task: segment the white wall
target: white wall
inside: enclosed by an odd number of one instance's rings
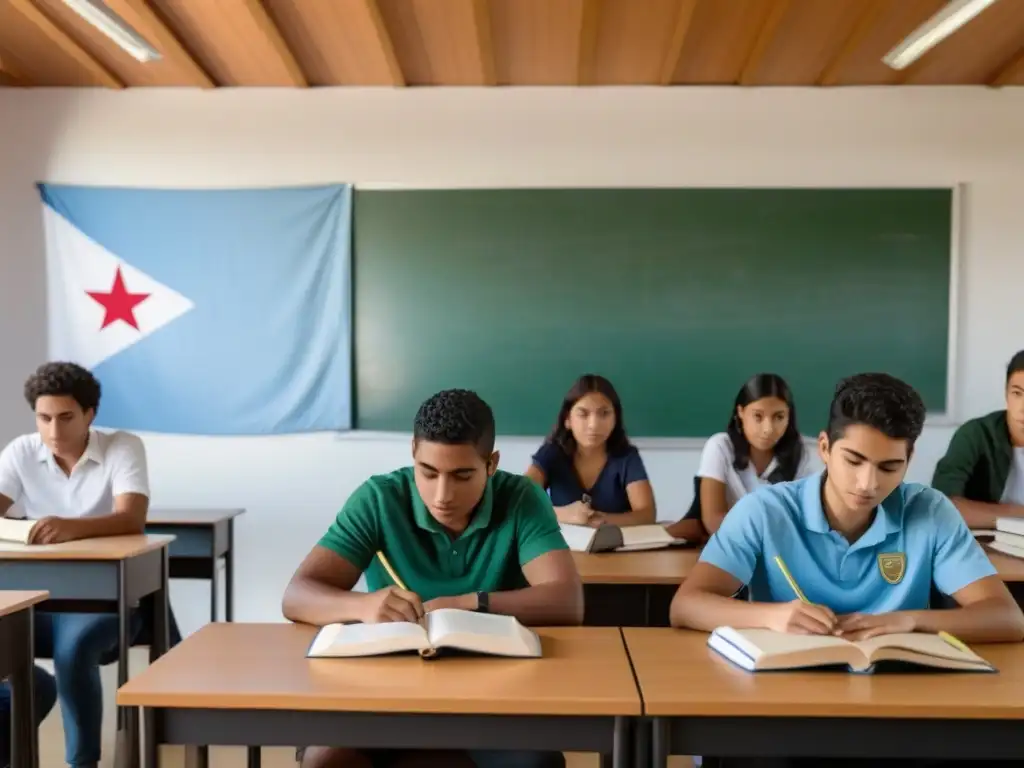
[[[34,426],[20,395],[23,378],[46,356],[43,248],[36,181],[121,185],[191,187],[336,182],[429,186],[654,185],[965,185],[954,418],[961,419],[1001,404],[1002,366],[1024,342],[1024,148],[1024,90],[942,89],[737,90],[732,89],[577,89],[242,90],[190,91],[0,91],[0,441]],[[238,524],[237,616],[243,620],[277,620],[281,591],[292,570],[357,483],[371,473],[391,469],[408,461],[408,436],[303,436],[268,439],[205,439],[147,435],[155,505],[243,505],[250,511]],[[696,449],[645,450],[662,517],[674,517],[688,506]],[[208,594],[200,584],[174,584],[173,603],[186,632],[205,621]],[[910,479],[927,480],[948,439],[949,427],[928,427],[911,470]],[[537,440],[500,440],[504,467],[520,472]],[[838,286],[827,286],[837,301],[857,301]]]

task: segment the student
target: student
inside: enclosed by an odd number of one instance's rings
[[[1024,349],[1014,355],[1007,367],[1005,388],[1006,408],[966,422],[954,432],[945,456],[937,463],[932,482],[933,487],[950,497],[971,528],[993,529],[997,517],[1024,517]]]
[[[90,429],[100,402],[101,386],[88,370],[71,363],[54,362],[43,365],[25,382],[24,395],[35,413],[37,432],[16,438],[0,452],[0,515],[5,515],[16,502],[26,518],[38,520],[31,533],[31,543],[46,544],[98,537],[143,533],[148,509],[149,489],[146,458],[142,440],[126,432],[103,433]],[[52,613],[36,610],[34,631],[37,657],[53,659],[65,735],[66,763],[77,768],[96,765],[100,762],[103,703],[99,667],[101,660],[116,652],[119,619],[115,613]],[[10,711],[10,688],[5,684],[0,690],[0,711]],[[131,613],[130,635],[134,638],[142,627],[138,611]],[[37,691],[37,707],[45,711],[45,686]]]
[[[671,624],[709,631],[718,626],[755,627],[810,634],[837,634],[855,640],[889,632],[949,632],[970,643],[1024,640],[1024,616],[985,554],[947,498],[928,486],[903,482],[914,445],[922,430],[925,410],[919,395],[908,385],[886,374],[862,374],[840,381],[831,406],[827,430],[819,435],[819,452],[826,471],[792,483],[769,486],[743,498],[729,514],[672,601]],[[948,610],[928,610],[932,581],[942,593],[952,596],[960,607]],[[773,558],[780,555],[811,604],[800,603]],[[744,584],[751,586],[751,603],[730,599]],[[899,565],[883,571],[882,554]]]
[[[283,595],[283,613],[288,620],[319,626],[344,621],[378,622],[417,621],[425,613],[445,607],[512,615],[526,625],[579,625],[584,614],[582,585],[546,494],[532,481],[497,469],[499,454],[494,450],[495,426],[491,408],[474,393],[463,390],[447,390],[434,395],[421,406],[415,418],[412,451],[414,466],[370,478],[350,497],[327,532],[300,565]],[[411,752],[308,747],[300,751],[303,768],[365,768],[381,766],[419,765],[535,768],[564,765],[562,754],[477,750],[467,753]],[[409,591],[395,587],[374,554],[381,550]],[[369,592],[352,591],[364,571]]]
[[[700,522],[708,534],[713,534],[719,529],[728,511],[744,496],[765,485],[804,477],[810,473],[809,454],[805,449],[798,429],[796,411],[790,389],[784,379],[773,373],[760,373],[749,379],[737,394],[726,431],[711,436],[704,445],[697,474],[699,488],[695,505],[684,519],[668,527],[669,532],[678,537],[687,538],[681,528],[699,515]]]
[[[556,422],[549,436],[534,455],[525,475],[549,491],[559,522],[595,526],[607,523],[618,525],[653,524],[656,519],[655,499],[640,453],[627,439],[620,400],[611,383],[600,375],[588,374],[579,378],[564,397]]]

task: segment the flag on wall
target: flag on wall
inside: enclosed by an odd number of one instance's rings
[[[238,190],[158,190],[41,184],[47,263],[50,359],[74,361],[92,370],[103,386],[96,426],[141,431],[211,435],[252,435],[347,429],[351,427],[350,238],[352,191],[349,185],[297,188]]]

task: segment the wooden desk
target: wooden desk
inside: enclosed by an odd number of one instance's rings
[[[669,606],[679,584],[683,581],[699,558],[700,550],[673,548],[661,550],[591,554],[574,552],[573,557],[584,584],[585,602],[585,624],[589,626],[668,626]]]
[[[169,645],[167,547],[173,537],[150,535],[135,535],[82,540],[52,545],[26,545],[0,542],[0,588],[12,590],[46,590],[50,598],[38,607],[40,611],[116,612],[119,618],[118,667],[118,684],[122,685],[128,679],[129,613],[144,598],[152,596],[154,604],[150,658],[154,660],[165,652]],[[117,712],[119,748],[126,749],[132,765],[138,762],[138,724],[122,707]]]
[[[149,511],[146,529],[147,533],[174,535],[174,539],[169,548],[169,578],[201,579],[210,581],[210,605],[211,621],[218,621],[218,563],[223,557],[225,573],[225,621],[232,622],[234,614],[234,519],[246,511],[241,508],[154,508]]]
[[[545,658],[522,660],[473,657],[452,657],[426,661],[414,656],[310,660],[304,657],[315,629],[291,624],[209,623],[118,690],[117,705],[146,708],[160,743],[186,745],[195,764],[205,764],[205,750],[194,745],[245,745],[250,747],[250,768],[259,763],[258,746],[324,746],[473,749],[478,748],[612,752],[615,768],[628,764],[628,725],[642,711],[639,696],[619,630],[607,628],[540,628]]]
[[[38,768],[38,731],[35,724],[34,703],[34,657],[33,628],[34,606],[48,598],[48,593],[44,591],[0,591],[0,678],[8,678],[11,690],[11,768]]]
[[[859,675],[829,671],[750,673],[736,667],[706,647],[707,634],[673,629],[629,628],[623,631],[641,690],[647,717],[653,718],[653,767],[665,768],[669,754],[694,754],[723,756],[990,759],[1024,759],[1024,741],[1019,736],[1024,717],[1024,644],[978,645],[975,650],[998,667],[999,674],[941,673]]]

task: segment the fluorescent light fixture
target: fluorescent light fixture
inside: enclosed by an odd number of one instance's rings
[[[974,18],[997,0],[951,0],[948,4],[920,26],[910,35],[883,57],[882,61],[893,69],[902,70]]]
[[[161,59],[161,54],[114,12],[108,8],[102,0],[62,0],[65,4],[139,62],[144,63]]]

